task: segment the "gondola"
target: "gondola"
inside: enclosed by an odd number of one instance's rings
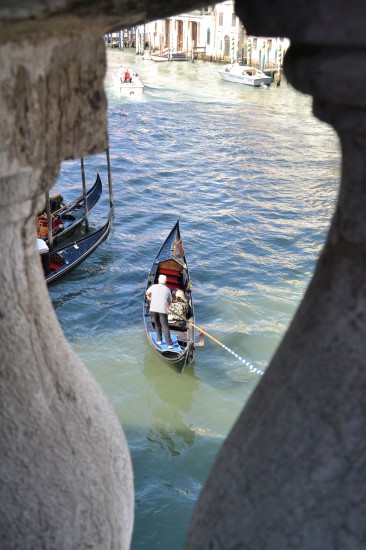
[[[108,220],[106,224],[98,230],[87,235],[58,250],[50,252],[50,272],[45,278],[47,285],[52,283],[67,275],[89,256],[107,237],[110,231],[111,225],[111,211]]]
[[[188,306],[188,312],[186,318],[194,324],[194,313],[189,272],[180,234],[179,220],[178,220],[160,249],[152,265],[148,278],[144,296],[143,315],[146,332],[148,340],[155,352],[160,355],[163,359],[175,367],[181,372],[193,361],[195,350],[195,333],[194,328],[188,323],[179,324],[169,323],[170,332],[174,345],[174,349],[169,349],[163,336],[162,344],[158,345],[156,342],[156,333],[149,309],[150,302],[146,297],[146,291],[152,284],[156,283],[160,274],[166,275],[167,279],[167,285],[171,290],[180,289],[184,291]]]
[[[52,247],[71,236],[85,219],[85,211],[84,198],[82,195],[71,202],[62,206],[52,214],[53,242]],[[102,182],[99,173],[97,173],[96,181],[91,189],[86,193],[88,213],[97,204],[102,194]],[[42,215],[37,218],[38,235],[48,243],[47,232],[48,232],[47,219],[46,215]]]

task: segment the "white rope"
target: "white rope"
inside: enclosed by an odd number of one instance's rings
[[[242,363],[252,372],[261,375],[263,375],[263,371],[260,369],[254,366],[236,353],[228,347],[225,345],[221,344],[222,347],[233,355]]]

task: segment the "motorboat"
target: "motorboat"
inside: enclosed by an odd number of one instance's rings
[[[121,66],[113,75],[113,84],[114,88],[118,91],[120,95],[127,96],[142,95],[144,92],[144,85],[140,78],[138,74],[128,70],[127,68]]]
[[[245,65],[241,65],[237,62],[232,64],[228,64],[224,66],[220,69],[218,71],[220,75],[223,80],[252,86],[257,87],[266,87],[270,85],[272,81],[271,77],[266,75],[261,71],[257,68]]]

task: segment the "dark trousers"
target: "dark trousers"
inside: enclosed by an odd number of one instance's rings
[[[43,268],[45,276],[47,276],[50,272],[50,252],[40,253]]]
[[[157,340],[160,341],[162,340],[162,332],[164,335],[167,345],[173,345],[170,334],[168,323],[168,315],[163,313],[151,312],[152,319],[155,324],[155,330],[157,334]]]

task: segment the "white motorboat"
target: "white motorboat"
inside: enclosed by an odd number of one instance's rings
[[[269,86],[272,82],[272,78],[266,75],[258,69],[250,66],[243,65],[239,65],[236,61],[234,64],[227,64],[222,68],[218,70],[219,73],[223,80],[243,84],[259,87]]]
[[[127,96],[142,95],[144,92],[144,85],[140,78],[138,74],[131,71],[123,67],[120,67],[117,72],[114,73],[113,78],[113,84],[115,89],[119,91],[120,95]]]

